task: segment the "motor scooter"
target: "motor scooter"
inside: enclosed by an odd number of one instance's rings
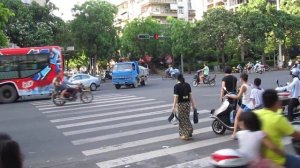
[[[213,77],[209,76],[205,77],[203,83],[204,84],[206,84],[210,86],[215,86],[216,82],[216,73]],[[202,84],[198,83],[200,82],[199,80],[199,76],[202,72],[203,71],[200,71],[196,72],[196,73],[193,78],[192,86],[196,87]]]
[[[210,113],[210,117],[214,119],[212,123],[212,129],[215,134],[219,134],[220,135],[224,134],[226,130],[230,130],[233,131],[234,121],[235,116],[236,112],[237,100],[231,99],[227,97],[227,95],[231,95],[235,93],[230,93],[226,90],[225,86],[223,89],[225,90],[226,94],[223,99],[223,101],[221,105],[218,109],[212,109]]]
[[[223,149],[216,151],[211,154],[211,158],[210,163],[211,163],[213,167],[218,168],[245,168],[249,166],[249,160],[246,159],[238,150],[232,149]],[[294,149],[297,155],[300,155],[300,141],[298,140],[292,139],[291,142],[292,146]],[[296,129],[296,130],[300,130],[300,123],[299,121],[295,121],[291,123]]]

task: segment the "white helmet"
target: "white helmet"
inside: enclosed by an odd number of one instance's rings
[[[299,69],[297,68],[293,68],[292,70],[291,68],[290,75],[294,76],[297,76],[298,77],[300,73]]]

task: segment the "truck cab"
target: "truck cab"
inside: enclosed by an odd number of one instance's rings
[[[146,85],[149,72],[148,68],[143,67],[138,65],[138,62],[133,61],[131,62],[120,62],[115,64],[112,73],[112,82],[115,86],[116,89],[120,89],[122,85],[123,86],[127,86],[127,87],[131,86],[135,88],[139,86],[140,85]]]

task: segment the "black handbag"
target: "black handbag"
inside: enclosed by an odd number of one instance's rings
[[[194,109],[193,118],[193,120],[195,124],[198,123],[198,116],[197,109]]]

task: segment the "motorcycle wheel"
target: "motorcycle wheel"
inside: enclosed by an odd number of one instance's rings
[[[193,88],[194,87],[197,87],[198,85],[198,83],[195,79],[192,83]]]
[[[84,91],[82,92],[81,92],[80,96],[80,100],[84,103],[91,103],[93,100],[93,95],[91,91]]]
[[[215,86],[216,82],[214,79],[210,81],[209,82],[210,87],[211,86]]]
[[[53,103],[57,106],[62,106],[67,102],[63,100],[62,100],[59,95],[55,94],[52,94],[51,98]]]
[[[212,128],[214,133],[220,135],[224,134],[226,130],[226,127],[216,119],[215,119],[212,124]]]

